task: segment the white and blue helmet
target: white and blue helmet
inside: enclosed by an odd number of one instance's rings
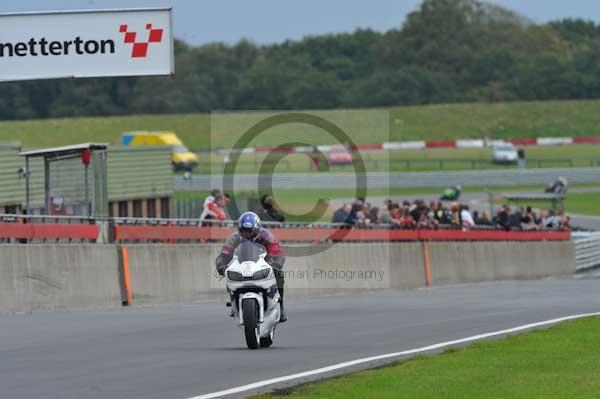
[[[241,236],[246,239],[252,239],[258,235],[260,228],[260,219],[258,215],[253,212],[244,212],[238,220],[238,230]]]

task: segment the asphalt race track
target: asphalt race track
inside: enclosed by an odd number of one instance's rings
[[[184,399],[271,378],[309,370],[359,358],[400,351],[569,315],[600,311],[600,279],[592,276],[582,279],[558,279],[524,282],[506,282],[442,287],[409,291],[391,291],[351,296],[289,300],[289,322],[280,326],[274,346],[270,349],[253,351],[246,349],[241,332],[226,315],[226,308],[220,303],[121,309],[108,311],[54,312],[0,316],[0,397],[4,399],[33,398],[104,398]]]

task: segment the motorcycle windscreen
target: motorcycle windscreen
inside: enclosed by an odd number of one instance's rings
[[[235,249],[235,256],[236,254],[238,259],[239,263],[247,261],[257,262],[259,259],[261,254],[266,253],[265,247],[261,245],[251,241],[244,241]]]

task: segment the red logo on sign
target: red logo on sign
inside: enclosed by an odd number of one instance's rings
[[[124,24],[120,26],[120,32],[124,34],[124,43],[133,45],[132,53],[131,58],[144,58],[147,56],[149,44],[152,43],[159,43],[162,41],[163,33],[163,29],[153,29],[152,24],[147,24],[145,29],[149,31],[148,41],[137,41],[137,32],[132,32],[128,31],[128,25]]]

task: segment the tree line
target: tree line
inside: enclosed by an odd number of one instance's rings
[[[383,32],[361,29],[348,33],[307,37],[299,41],[288,41],[273,45],[259,45],[243,40],[234,45],[216,43],[193,47],[177,39],[175,46],[176,77],[107,78],[0,83],[0,120],[60,117],[115,115],[148,113],[190,113],[234,109],[294,109],[356,107],[373,107],[485,101],[491,102],[525,100],[584,99],[600,97],[600,24],[580,19],[566,19],[544,24],[537,24],[506,9],[473,0],[424,0],[418,9],[410,14],[399,28]]]

